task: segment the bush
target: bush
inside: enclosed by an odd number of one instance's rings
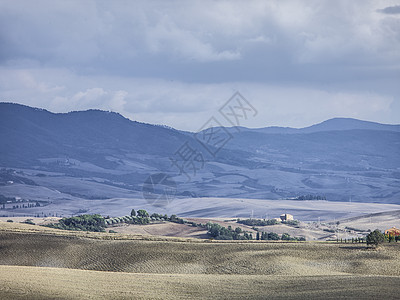
[[[26,219],[26,220],[21,223],[23,223],[32,225],[36,225],[35,224],[32,219]]]
[[[271,232],[269,234],[268,232],[267,239],[270,240],[279,240],[279,235],[275,233]]]
[[[13,222],[13,220],[9,219],[8,218],[7,222]]]
[[[385,236],[382,232],[377,229],[367,235],[366,239],[367,245],[372,245],[376,247],[377,246],[385,241]]]
[[[162,215],[157,213],[154,213],[149,217],[154,218],[157,220],[161,219],[164,217]]]
[[[175,215],[171,215],[169,219],[167,219],[171,222],[177,223],[179,224],[183,224],[188,222],[184,220],[185,219],[180,218]]]
[[[145,217],[149,217],[149,213],[145,210],[143,209],[141,209],[137,211],[137,216],[144,218]]]

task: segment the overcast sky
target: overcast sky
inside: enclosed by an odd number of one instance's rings
[[[359,0],[275,1],[36,1],[0,0],[0,101],[15,102],[59,112],[94,108],[116,111],[133,120],[150,123],[164,124],[180,129],[196,131],[213,115],[218,116],[218,109],[238,90],[258,111],[258,115],[243,122],[248,127],[280,126],[303,127],[334,117],[351,117],[385,123],[400,123],[400,1]]]

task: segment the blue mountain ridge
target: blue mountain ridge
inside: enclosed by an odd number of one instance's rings
[[[214,157],[197,141],[194,133],[181,131],[171,128],[132,121],[117,113],[98,110],[91,110],[66,113],[52,113],[45,110],[12,103],[0,103],[0,168],[32,170],[49,175],[45,177],[25,176],[37,185],[58,190],[66,194],[87,199],[107,199],[131,193],[140,194],[144,182],[149,175],[159,172],[169,174],[177,183],[177,196],[206,197],[235,197],[264,199],[286,199],[308,194],[321,195],[332,201],[355,201],[389,203],[400,203],[400,125],[389,125],[344,118],[336,118],[308,127],[299,129],[276,127],[254,129],[244,128],[227,128],[232,135],[232,139]],[[171,162],[171,158],[180,158],[179,163],[185,163],[178,153],[185,143],[204,157],[204,165],[188,178]],[[78,189],[65,185],[60,177],[86,181],[87,185]],[[92,184],[96,180],[96,189]]]

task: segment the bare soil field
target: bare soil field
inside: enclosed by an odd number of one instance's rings
[[[35,224],[40,225],[48,224],[57,222],[57,221],[62,218],[56,217],[0,217],[0,221],[7,222],[7,220],[11,220],[18,223],[23,222],[28,219],[32,220]]]
[[[103,272],[71,269],[0,266],[0,298],[5,299],[249,299],[316,299],[393,299],[398,298],[399,277],[354,275],[332,276],[285,276],[255,275],[251,276],[241,275],[220,275],[210,274],[206,275],[178,274],[154,274]]]
[[[348,274],[400,276],[400,269],[399,244],[387,245],[380,250],[368,250],[363,246],[356,244],[314,243],[306,243],[282,242],[270,243],[258,241],[239,242],[213,241],[204,242],[192,239],[152,240],[132,240],[118,239],[114,240],[91,238],[90,232],[87,237],[68,235],[59,235],[23,232],[0,232],[0,239],[1,254],[0,259],[0,265],[12,265],[69,268],[89,270],[141,273],[176,274],[218,274],[263,275],[333,275]]]
[[[126,234],[144,235],[165,236],[191,238],[199,238],[204,239],[208,238],[207,230],[201,228],[189,226],[190,225],[168,222],[162,222],[158,223],[145,225],[140,225],[124,224],[112,227],[111,229],[119,233]]]
[[[397,211],[382,212],[370,214],[362,216],[356,217],[340,220],[340,227],[344,227],[346,226],[358,229],[367,231],[368,229],[372,230],[379,229],[383,231],[390,228],[394,226],[395,227],[400,228],[400,210],[395,210]]]
[[[377,250],[366,249],[365,245],[310,242],[214,241],[187,238],[163,237],[102,233],[70,232],[31,225],[0,222],[0,299],[66,298],[70,299],[112,296],[117,299],[126,298],[201,298],[276,298],[293,297],[298,299],[315,298],[377,298],[394,298],[398,296],[397,287],[400,282],[400,244],[387,244]]]

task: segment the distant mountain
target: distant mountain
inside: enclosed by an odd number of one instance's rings
[[[0,151],[2,155],[0,159],[0,164],[5,165],[9,164],[16,165],[30,165],[38,163],[37,159],[43,159],[51,157],[68,157],[112,165],[112,161],[99,162],[108,155],[125,154],[134,153],[163,156],[167,153],[173,153],[176,149],[176,145],[185,141],[187,136],[175,130],[163,127],[131,121],[117,113],[93,110],[56,114],[40,109],[33,108],[17,104],[0,103]]]
[[[271,127],[259,128],[251,129],[242,127],[241,129],[245,131],[250,131],[255,132],[277,134],[288,134],[311,133],[325,131],[333,131],[356,130],[356,129],[363,130],[370,130],[389,131],[400,132],[400,125],[382,124],[374,122],[366,121],[359,120],[350,118],[333,118],[317,124],[308,127],[302,128],[277,127],[273,126]]]
[[[389,131],[400,132],[400,125],[381,124],[375,122],[365,121],[349,118],[335,118],[299,130],[303,133],[309,133],[325,131],[333,131],[354,130],[370,130]]]
[[[8,169],[0,171],[0,195],[33,199],[47,202],[53,199],[59,207],[74,209],[72,203],[85,203],[86,199],[97,199],[103,202],[113,198],[141,198],[143,184],[150,174],[167,173],[176,183],[176,197],[218,197],[272,199],[289,199],[305,195],[319,195],[333,201],[355,201],[389,203],[400,203],[400,126],[382,124],[351,119],[336,118],[302,129],[271,127],[256,129],[240,128],[240,132],[232,128],[228,128],[232,138],[217,152],[218,148],[209,148],[218,154],[213,156],[196,139],[199,135],[162,126],[158,126],[132,121],[116,113],[93,110],[56,114],[44,110],[12,103],[0,103],[0,167]],[[189,160],[196,155],[197,162]]]

